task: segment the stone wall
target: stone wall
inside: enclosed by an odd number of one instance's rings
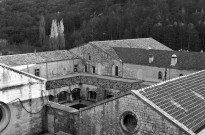
[[[41,113],[43,107],[46,103],[46,99],[42,97],[46,92],[45,89],[45,80],[23,72],[15,70],[6,66],[0,66],[0,105],[4,104],[3,105],[3,117],[7,118],[0,121],[0,134],[3,135],[34,135],[38,134],[43,131],[43,126],[42,122],[43,120],[42,115],[42,111]],[[32,112],[37,114],[31,114],[31,112]],[[7,123],[7,119],[9,120]],[[2,131],[2,127],[4,127],[3,129]],[[38,112],[40,113],[35,113]]]
[[[180,128],[171,122],[161,114],[135,96],[129,93],[123,96],[117,98],[109,99],[110,100],[105,101],[84,109],[84,107],[80,112],[80,126],[79,135],[104,135],[102,134],[111,135],[126,135],[130,134],[141,135],[189,135],[185,133],[180,129]],[[130,133],[123,129],[126,127],[123,124],[124,120],[120,120],[123,118],[123,115],[128,112],[134,113],[132,114],[136,116],[137,121],[137,125],[134,133]]]
[[[149,66],[137,65],[132,64],[128,64],[124,63],[123,66],[123,77],[126,78],[130,78],[152,82],[156,83],[165,80],[165,71],[167,72],[166,75],[166,80],[167,80],[181,76],[179,75],[181,74],[186,75],[197,71],[189,70],[191,71],[184,70],[180,70],[172,68],[165,68]],[[158,73],[161,72],[162,72],[162,79],[158,79]]]
[[[46,107],[46,119],[45,123],[46,129],[49,133],[54,133],[63,132],[68,134],[77,135],[78,130],[79,118],[78,110],[58,104],[52,103],[50,102],[49,106]]]
[[[40,71],[40,77],[41,77],[45,78],[49,80],[50,79],[67,75],[74,73],[74,65],[78,65],[78,72],[82,72],[84,69],[83,65],[82,67],[82,63],[81,59],[74,59],[70,60],[64,60],[51,62],[43,63],[31,64],[27,65],[23,65],[12,67],[18,70],[26,72],[34,75],[35,73],[35,69],[39,69]]]
[[[133,89],[137,89],[141,88],[140,83],[141,82],[134,82],[136,81],[131,82],[127,81],[123,81],[111,79],[100,78],[92,76],[84,76],[78,75],[80,76],[76,76],[62,79],[57,80],[47,81],[46,86],[46,90],[49,90],[64,87],[73,85],[78,84],[84,84],[91,85],[104,88],[110,89],[114,89],[124,91],[132,90]]]
[[[88,70],[91,74],[92,72],[92,66],[95,66],[96,70],[96,74],[103,75],[111,76],[115,76],[114,73],[115,72],[114,69],[115,66],[118,66],[118,76],[122,76],[122,64],[117,58],[113,58],[112,56],[101,49],[92,45],[88,44],[85,45],[71,49],[70,51],[84,59],[87,62],[85,62],[88,66]],[[90,60],[89,58],[90,56]]]

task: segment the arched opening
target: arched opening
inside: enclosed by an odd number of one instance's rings
[[[76,88],[71,91],[71,92],[73,100],[76,100],[81,99],[80,93],[81,89],[77,88]]]
[[[4,130],[6,128],[10,121],[11,113],[9,108],[8,105],[2,102],[0,102],[0,132]]]
[[[50,101],[54,102],[55,97],[52,95],[50,95],[48,96],[49,100]]]
[[[119,71],[118,70],[118,66],[115,66],[115,76],[118,76]]]
[[[95,101],[97,96],[97,93],[94,91],[88,91],[88,99],[91,100]]]
[[[63,91],[57,94],[58,103],[59,102],[67,102],[68,96],[68,92],[64,91]]]

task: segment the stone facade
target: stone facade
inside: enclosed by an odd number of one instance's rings
[[[181,75],[185,75],[190,74],[196,72],[195,70],[180,70],[172,68],[154,67],[150,66],[138,65],[123,63],[123,78],[128,78],[140,80],[143,80],[147,82],[157,83],[162,81],[167,80],[178,77]],[[159,77],[159,72],[163,73],[162,74],[162,78],[160,80]],[[166,73],[166,80],[165,77],[165,71]]]
[[[80,112],[80,129],[78,134],[81,135],[101,135],[105,134],[114,135],[126,135],[130,134],[141,135],[188,135],[179,127],[174,124],[164,116],[155,110],[140,99],[135,96],[131,94],[127,94],[127,95],[122,96],[112,100],[112,99],[105,102],[100,103],[94,106],[82,109]],[[129,112],[136,116],[137,123],[136,127],[136,131],[133,133],[129,133],[129,129],[128,127],[128,131],[127,131],[123,129],[127,126],[122,124],[125,123],[125,120],[121,120],[123,115],[127,112]]]
[[[59,77],[60,77],[75,73],[74,72],[74,65],[77,65],[77,71],[75,72],[82,72],[84,69],[83,65],[82,67],[82,63],[81,59],[74,59],[70,60],[65,60],[49,62],[41,63],[32,64],[26,65],[14,66],[12,67],[18,70],[22,71],[35,75],[35,69],[39,69],[39,76],[45,78],[49,80],[52,79]]]
[[[78,110],[76,110],[72,108],[66,107],[62,105],[51,103],[50,104],[50,105],[46,107],[46,117],[45,126],[46,124],[45,130],[46,130],[50,133],[54,133],[63,132],[68,134],[77,135],[77,133],[79,126],[79,117]],[[72,112],[73,111],[75,112]]]
[[[110,76],[116,76],[115,74],[115,68],[117,65],[118,69],[118,74],[117,76],[122,76],[122,63],[119,59],[112,56],[107,52],[106,52],[101,49],[97,47],[95,47],[91,45],[87,44],[87,45],[82,46],[69,50],[72,52],[77,55],[81,57],[85,62],[84,64],[86,64],[88,68],[88,72],[93,73],[92,70],[93,65],[96,69],[96,74]]]
[[[44,104],[46,104],[42,95],[45,91],[45,80],[26,73],[15,70],[6,66],[0,66],[0,77],[1,75],[0,82],[0,98],[0,108],[3,112],[3,119],[0,120],[0,134],[3,135],[35,135],[42,132],[43,131],[42,114],[41,109],[43,112],[43,108]],[[27,112],[37,112],[40,111],[39,113],[33,114]]]
[[[133,80],[129,80],[117,78],[109,77],[101,77],[96,75],[82,74],[83,75],[77,74],[79,75],[74,75],[71,77],[66,78],[62,79],[47,81],[46,85],[46,89],[48,90],[49,95],[51,95],[55,97],[53,98],[57,98],[57,95],[61,92],[66,92],[67,94],[71,94],[73,90],[77,89],[76,88],[80,90],[80,95],[81,99],[86,100],[91,100],[95,102],[101,101],[108,98],[106,97],[118,95],[118,93],[129,91],[133,89],[139,89],[142,87],[140,83],[142,83]],[[96,94],[96,99],[89,99],[89,91],[94,91]],[[58,99],[54,100],[57,101]]]

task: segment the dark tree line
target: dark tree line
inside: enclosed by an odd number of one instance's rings
[[[205,50],[205,0],[68,0],[7,0],[0,3],[0,27],[1,25],[0,33],[0,37],[8,40],[12,44],[16,44],[20,45],[25,42],[33,46],[42,47],[49,44],[44,41],[41,40],[45,38],[47,42],[51,31],[52,20],[56,19],[59,21],[63,19],[64,27],[65,45],[67,49],[74,47],[93,40],[109,40],[133,38],[141,38],[152,37],[162,43],[175,50],[180,50],[180,49],[192,51],[198,51]],[[42,26],[42,16],[44,16],[43,25],[45,22],[44,29]],[[45,31],[45,35],[38,34]]]

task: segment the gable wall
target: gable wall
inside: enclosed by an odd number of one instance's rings
[[[143,102],[138,98],[133,95],[129,94],[129,95],[124,96],[114,100],[106,102],[85,110],[80,111],[80,121],[81,123],[79,133],[81,135],[87,135],[106,134],[110,134],[127,135],[127,134],[121,127],[120,120],[121,116],[124,112],[129,111],[133,112],[138,118],[139,131],[134,134],[135,135],[168,135],[186,135],[181,131],[182,130],[170,122],[163,116],[157,112],[152,108],[148,105]]]
[[[71,49],[70,51],[86,60],[86,62],[88,66],[90,73],[92,73],[92,66],[95,66],[96,70],[96,74],[103,75],[105,75],[112,76],[114,71],[113,72],[113,67],[118,66],[119,76],[122,76],[122,65],[119,61],[114,59],[109,55],[100,49],[96,48],[98,47],[93,47],[92,45],[86,44],[86,45]],[[89,53],[91,57],[91,60],[89,60]]]
[[[7,117],[10,113],[10,120],[8,124],[4,130],[0,132],[1,135],[21,135],[25,134],[34,135],[39,133],[42,132],[43,128],[42,120],[42,112],[35,114],[30,114],[26,112],[26,110],[34,112],[41,110],[44,104],[43,103],[43,99],[41,96],[41,90],[45,91],[45,82],[38,79],[33,78],[6,68],[0,67],[0,77],[1,75],[0,82],[0,102],[2,102],[6,104],[6,105],[9,109],[8,113],[5,113]],[[23,107],[21,104],[18,99],[22,101]],[[0,126],[1,128],[2,124],[0,121]]]

